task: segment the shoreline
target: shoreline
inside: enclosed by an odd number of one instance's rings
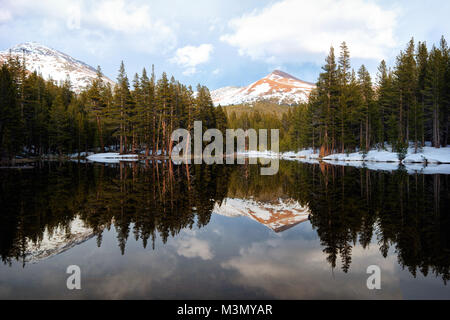
[[[278,159],[290,161],[298,161],[312,163],[320,163],[322,162],[334,165],[343,165],[359,167],[384,167],[392,169],[401,165],[409,167],[423,168],[444,165],[450,166],[450,147],[438,148],[434,148],[427,146],[417,153],[414,153],[413,149],[409,148],[402,161],[400,160],[397,153],[387,150],[371,150],[365,154],[357,152],[346,154],[333,154],[323,157],[316,153],[312,149],[308,149],[297,151],[277,152],[267,151],[252,151],[238,152],[231,155],[224,155],[224,158],[230,157],[265,158]],[[105,163],[130,162],[144,161],[148,160],[153,161],[163,161],[173,159],[168,155],[159,154],[146,156],[143,154],[121,154],[117,152],[97,153],[88,153],[82,152],[79,157],[78,154],[56,155],[47,155],[39,157],[32,157],[8,160],[4,159],[0,162],[0,168],[24,168],[33,163],[43,161],[85,161]]]
[[[266,151],[249,151],[240,153],[240,155],[244,155],[250,157],[274,157],[287,160],[293,160],[297,159],[322,161],[325,162],[329,161],[343,163],[352,163],[356,162],[363,163],[377,163],[408,164],[450,164],[450,147],[439,148],[425,147],[424,146],[423,151],[415,153],[413,151],[410,147],[403,160],[400,160],[397,153],[387,150],[379,150],[375,149],[371,150],[365,154],[359,152],[355,152],[346,154],[341,153],[333,154],[324,157],[320,157],[319,153],[314,153],[312,149],[308,149],[299,151],[276,152]]]

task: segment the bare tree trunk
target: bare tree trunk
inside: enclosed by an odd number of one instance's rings
[[[123,130],[123,122],[121,119],[120,128],[120,154],[123,154],[124,152]],[[120,113],[123,114],[123,112]]]
[[[403,142],[403,130],[402,126],[403,118],[402,120],[403,114],[403,106],[402,93],[400,90],[400,97],[399,114],[399,137],[401,142]]]
[[[418,141],[417,132],[417,104],[414,109],[414,143],[415,153],[417,153],[418,149]]]
[[[153,155],[154,157],[157,151],[157,144],[156,133],[157,135],[156,128],[156,115],[157,114],[153,113],[153,145]]]
[[[101,120],[99,116],[96,117],[97,121],[97,125],[99,134],[99,137],[101,149],[103,152],[104,150],[103,134],[102,131]]]
[[[165,156],[167,150],[165,149],[167,148],[166,143],[166,129],[165,131],[166,127],[165,122],[164,120],[162,123],[162,150],[164,153]]]
[[[440,148],[440,144],[439,127],[438,107],[438,106],[435,102],[434,106],[433,115],[433,147]]]
[[[367,114],[366,119],[366,128],[365,145],[366,151],[369,151],[369,118]]]
[[[362,121],[360,121],[360,150],[362,150],[363,146],[363,131],[362,126],[363,128]]]
[[[161,124],[161,121],[162,115],[160,115],[160,120],[158,124],[157,132],[156,137],[156,146],[155,144],[156,151],[154,152],[154,156],[156,156],[156,155],[159,150],[159,132]]]
[[[407,144],[409,141],[409,113],[410,113],[408,109],[406,116],[406,133],[405,131],[406,139]]]

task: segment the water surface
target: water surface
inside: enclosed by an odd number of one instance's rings
[[[0,169],[0,298],[127,299],[368,299],[449,299],[450,253],[449,175],[409,173],[405,170],[377,171],[361,168],[282,161],[276,176],[261,176],[258,165],[220,166],[175,166],[168,163],[127,163],[115,164],[43,163],[32,169]],[[66,267],[77,264],[82,270],[82,291],[69,291],[66,287]],[[370,264],[381,267],[381,290],[367,290],[367,268]]]

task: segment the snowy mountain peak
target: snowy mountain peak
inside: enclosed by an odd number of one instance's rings
[[[214,104],[223,106],[241,104],[264,100],[272,101],[279,104],[295,104],[308,101],[309,95],[315,85],[311,83],[303,81],[285,72],[279,70],[275,70],[265,77],[245,87],[225,87],[212,91],[211,94]]]
[[[293,83],[299,82],[300,83],[311,86],[315,87],[315,84],[301,80],[285,72],[278,70],[274,70],[268,75],[264,78],[262,79],[269,79],[275,81],[285,82],[287,81]]]
[[[28,52],[41,50],[42,51],[52,51],[54,50],[46,46],[36,42],[26,42],[24,43],[23,43],[16,45],[9,49],[10,50],[13,52],[17,52],[21,54],[22,50],[28,51]]]
[[[14,53],[20,53],[24,52],[27,54],[34,53],[38,53],[46,55],[64,55],[64,54],[56,50],[39,43],[35,42],[26,42],[14,46],[8,50]]]
[[[93,67],[66,54],[36,42],[27,42],[14,46],[7,50],[0,52],[0,63],[6,61],[9,56],[16,57],[20,59],[25,58],[26,69],[33,73],[35,71],[41,74],[46,79],[51,79],[57,82],[64,81],[69,77],[74,91],[78,92],[87,87],[96,76],[96,69]],[[102,77],[105,82],[114,85],[113,81],[106,77]]]
[[[275,70],[271,72],[266,78],[275,78],[277,77],[282,78],[286,78],[300,81],[300,80],[293,76],[287,73],[280,70]]]
[[[279,199],[271,201],[258,201],[250,199],[227,198],[220,204],[216,203],[213,212],[222,216],[235,217],[242,216],[247,217],[269,228],[278,233],[286,230],[308,220],[309,219],[310,211],[308,207],[300,205],[298,202],[292,199]]]

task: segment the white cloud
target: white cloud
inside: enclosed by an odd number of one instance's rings
[[[130,3],[125,3],[124,0],[114,0],[112,1],[102,1],[96,2],[96,4],[93,8],[90,18],[99,22],[102,26],[112,30],[128,33],[135,33],[140,31],[153,29],[153,20],[150,14],[149,6],[145,5],[141,5]]]
[[[10,20],[12,18],[11,13],[7,10],[4,10],[0,11],[0,23],[6,22]]]
[[[186,46],[182,48],[177,49],[174,57],[170,61],[184,68],[185,68],[184,75],[191,75],[197,73],[197,66],[205,63],[209,61],[211,53],[213,52],[213,46],[210,44],[203,44],[197,47],[193,46]]]
[[[229,27],[234,31],[222,36],[221,40],[238,48],[241,55],[246,55],[256,60],[262,60],[272,63],[295,62],[322,62],[324,54],[328,53],[330,44],[337,48],[342,41],[346,41],[350,48],[352,57],[370,59],[380,59],[385,57],[389,49],[397,45],[393,35],[397,19],[397,11],[384,9],[372,1],[368,0],[323,0],[313,1],[283,0],[260,10],[256,10],[251,13],[229,21]]]
[[[195,75],[193,74],[197,73],[197,69],[194,67],[190,67],[186,69],[182,72],[183,75],[188,76]]]
[[[18,0],[5,0],[4,7],[10,18],[18,19],[25,18],[40,23],[40,30],[48,37],[57,36],[68,30],[78,32],[71,37],[96,34],[98,38],[107,39],[112,43],[116,43],[122,46],[127,46],[143,52],[160,52],[169,51],[176,45],[176,36],[174,31],[164,20],[158,19],[147,3],[139,0],[130,1],[120,0],[101,0],[97,1],[75,0],[71,1],[65,0],[32,1]],[[3,15],[0,11],[0,23]],[[97,43],[98,47],[105,44]]]
[[[176,247],[177,254],[189,258],[194,258],[198,257],[204,260],[211,260],[214,256],[209,244],[207,241],[199,239],[195,237],[195,233],[190,234],[186,232],[186,235],[181,237],[173,242]]]
[[[237,275],[232,278],[233,283],[244,287],[257,288],[264,290],[269,295],[277,299],[326,299],[339,297],[345,299],[353,299],[357,297],[361,299],[368,299],[373,298],[374,292],[366,288],[367,266],[374,264],[379,266],[383,270],[382,279],[383,290],[381,298],[396,299],[401,297],[398,287],[399,278],[398,271],[398,266],[395,255],[389,255],[386,259],[382,257],[376,245],[363,249],[358,245],[352,249],[352,256],[351,271],[348,275],[340,271],[341,263],[338,258],[336,270],[331,270],[330,266],[326,261],[326,255],[316,245],[316,240],[299,240],[275,239],[261,242],[255,242],[241,249],[240,254],[220,263],[224,269],[237,271]]]

